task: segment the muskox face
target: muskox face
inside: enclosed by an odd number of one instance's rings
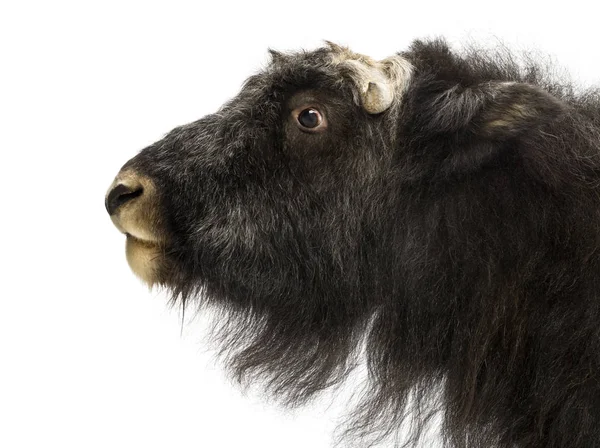
[[[397,126],[395,116],[410,77],[411,65],[399,55],[379,62],[331,44],[327,48],[291,55],[273,54],[272,62],[263,72],[248,79],[239,94],[216,113],[176,129],[126,163],[109,189],[105,203],[114,223],[127,237],[127,259],[133,271],[147,283],[164,285],[187,297],[192,290],[205,289],[212,296],[256,306],[293,295],[314,295],[320,281],[338,284],[340,291],[348,288],[346,256],[355,259],[359,237],[366,221],[377,218],[369,215],[370,197],[385,179]],[[326,271],[327,280],[318,278]]]

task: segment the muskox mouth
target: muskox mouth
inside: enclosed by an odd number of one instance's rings
[[[132,169],[128,169],[119,173],[109,188],[105,198],[106,207],[112,221],[116,228],[126,235],[126,258],[133,272],[141,279],[150,286],[165,282],[166,249],[166,239],[162,230],[160,209],[156,189],[152,180]]]
[[[133,272],[142,280],[150,286],[164,282],[164,266],[166,262],[166,256],[165,258],[166,249],[165,245],[155,241],[144,240],[126,233],[126,258],[129,265]]]

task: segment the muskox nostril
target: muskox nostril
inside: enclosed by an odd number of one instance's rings
[[[118,184],[110,191],[106,198],[105,203],[106,208],[109,214],[112,215],[124,204],[135,198],[140,196],[143,192],[143,187],[132,187],[122,184]]]

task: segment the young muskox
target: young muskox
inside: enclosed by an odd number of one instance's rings
[[[166,286],[184,303],[194,297],[221,310],[219,339],[237,379],[263,379],[268,390],[288,404],[300,404],[348,376],[364,347],[370,388],[351,415],[349,434],[367,445],[384,439],[410,418],[412,431],[406,445],[417,444],[424,425],[437,410],[443,418],[443,435],[447,445],[461,447],[600,447],[600,118],[600,94],[596,91],[579,92],[551,78],[538,65],[513,59],[507,52],[466,51],[458,55],[440,40],[414,43],[409,50],[379,62],[333,44],[315,51],[284,54],[274,52],[267,69],[248,79],[238,95],[214,114],[177,128],[126,163],[110,189],[105,203],[115,225],[127,235],[127,257],[132,270],[148,283]]]

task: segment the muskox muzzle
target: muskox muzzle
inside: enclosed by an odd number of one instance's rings
[[[126,252],[127,260],[134,273],[149,285],[164,282],[164,269],[165,235],[161,225],[156,188],[153,182],[147,177],[130,168],[126,168],[120,171],[108,190],[105,197],[105,206],[113,223],[120,231],[126,235]]]

